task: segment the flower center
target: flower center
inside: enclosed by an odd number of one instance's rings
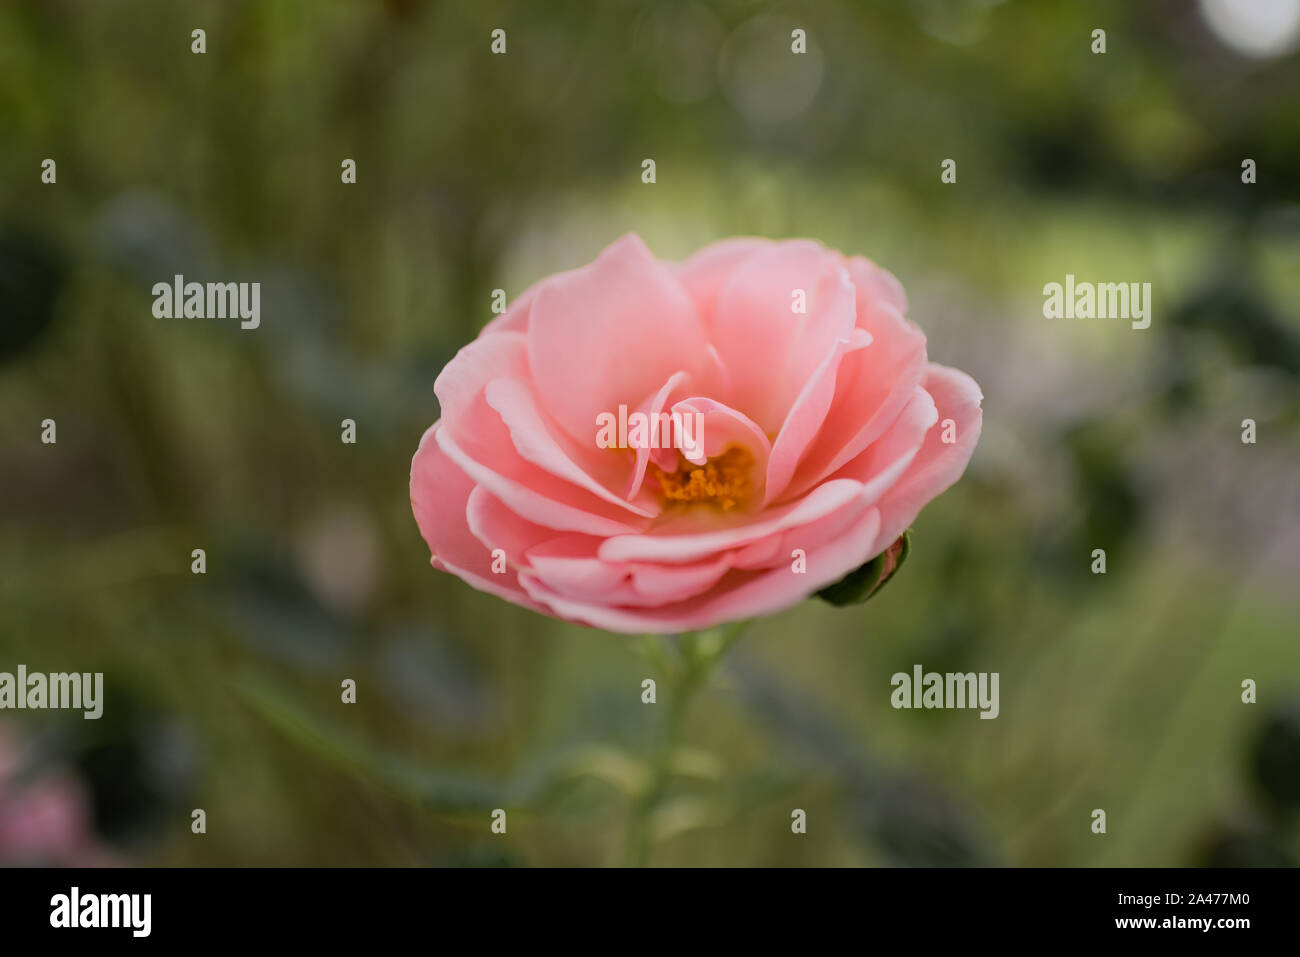
[[[750,474],[755,459],[746,448],[732,445],[699,467],[681,457],[677,472],[667,473],[651,462],[647,469],[655,479],[666,502],[683,504],[710,503],[728,512],[743,503],[750,489]]]

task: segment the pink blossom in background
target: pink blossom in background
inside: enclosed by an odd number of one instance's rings
[[[0,866],[102,866],[117,863],[98,843],[90,823],[90,809],[84,789],[75,777],[63,770],[48,770],[28,775],[21,766],[17,736],[9,729],[0,726]]]

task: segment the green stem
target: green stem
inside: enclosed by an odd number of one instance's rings
[[[653,841],[653,817],[664,797],[672,775],[673,758],[680,745],[690,707],[699,692],[706,687],[717,665],[745,628],[746,622],[736,622],[719,628],[681,635],[677,642],[678,657],[666,654],[661,636],[645,635],[643,651],[660,669],[667,681],[668,712],[645,786],[630,807],[624,864],[631,867],[643,867],[649,864]]]

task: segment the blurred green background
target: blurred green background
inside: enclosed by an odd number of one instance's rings
[[[908,566],[871,604],[841,611],[812,601],[750,627],[688,713],[672,778],[647,813],[656,865],[1012,864],[1081,866],[1292,863],[1300,848],[1300,68],[1282,0],[1262,28],[1229,2],[579,3],[23,1],[0,6],[0,669],[104,671],[105,715],[0,713],[18,759],[0,763],[0,862],[110,860],[171,865],[619,865],[673,687],[637,641],[535,616],[432,570],[408,506],[409,457],[438,411],[431,384],[444,363],[490,319],[491,294],[585,262],[627,230],[670,259],[726,235],[808,236],[881,263],[902,278],[935,360],[970,371],[985,391],[985,433],[966,478],[919,517]],[[5,848],[5,804],[54,774],[78,796],[88,831],[67,854]],[[913,666],[1001,673],[1001,716],[890,708],[890,675]],[[262,282],[262,325],[154,319],[151,286],[172,278]],[[1065,277],[1153,283],[1152,326],[1042,317],[1042,286]],[[661,677],[658,706],[640,703],[644,677]],[[190,550],[207,549],[207,575],[190,574]],[[1108,574],[1090,574],[1092,548],[1107,549]],[[807,835],[791,834],[791,809],[808,811]],[[1107,810],[1108,834],[1091,833],[1091,809]],[[789,53],[793,28],[807,30],[807,54]],[[495,807],[508,810],[507,835],[488,829]],[[507,30],[507,55],[489,53],[494,28]],[[356,419],[357,444],[340,443],[341,419]],[[191,834],[191,808],[207,811],[207,834]],[[339,701],[343,678],[357,680],[357,704]],[[39,441],[44,418],[57,420],[57,445]],[[1241,443],[1242,419],[1257,420],[1258,443]],[[939,183],[944,158],[957,160],[957,183]],[[357,184],[339,182],[343,159],[356,159]],[[44,158],[57,160],[57,184],[40,183]],[[1258,682],[1258,704],[1241,703],[1243,679]],[[1258,183],[1241,183],[1242,159],[1257,161]],[[191,54],[192,29],[206,29],[207,53]],[[657,183],[641,183],[642,159],[656,159]],[[1095,28],[1107,30],[1107,53],[1090,52]]]

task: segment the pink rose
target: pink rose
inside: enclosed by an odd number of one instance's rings
[[[443,416],[426,431],[411,464],[413,514],[437,566],[474,586],[545,614],[619,632],[669,634],[777,612],[842,578],[894,544],[923,506],[960,478],[981,431],[981,392],[970,376],[927,361],[925,335],[907,319],[904,290],[892,275],[861,257],[847,258],[812,241],[738,238],[709,245],[681,264],[659,262],[636,235],[627,235],[586,266],[534,284],[447,365],[434,384]],[[636,415],[663,426],[657,444],[632,428]]]

